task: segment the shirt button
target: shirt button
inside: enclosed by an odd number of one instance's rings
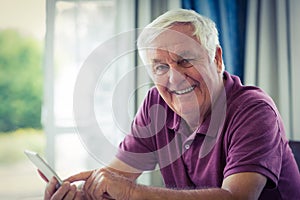
[[[190,147],[189,143],[188,145],[187,143],[185,146],[185,149],[189,149]]]

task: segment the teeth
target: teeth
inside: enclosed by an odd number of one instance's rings
[[[190,87],[182,90],[172,91],[172,93],[174,93],[178,95],[180,95],[188,93],[192,91],[193,91],[196,86],[194,85]]]

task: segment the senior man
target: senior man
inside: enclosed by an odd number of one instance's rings
[[[209,19],[189,10],[180,9],[165,13],[147,26],[140,35],[138,42],[139,53],[155,85],[149,91],[132,124],[131,130],[121,143],[115,159],[109,166],[97,170],[82,172],[68,178],[59,189],[55,189],[56,180],[52,179],[47,186],[45,192],[45,199],[114,199],[118,200],[163,199],[181,200],[198,199],[300,199],[300,175],[294,158],[285,135],[283,123],[279,113],[272,99],[260,89],[256,87],[242,85],[238,77],[226,72],[222,57],[222,49],[219,43],[218,32],[214,22]],[[143,171],[154,170],[158,164],[165,184],[164,188],[140,185],[134,182]],[[82,189],[76,188],[72,183],[81,180],[85,181]]]

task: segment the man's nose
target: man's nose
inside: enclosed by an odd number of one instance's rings
[[[169,82],[172,84],[178,84],[185,80],[185,76],[183,72],[179,69],[177,68],[179,67],[174,65],[170,67],[169,74]]]

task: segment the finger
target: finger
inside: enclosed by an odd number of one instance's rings
[[[44,197],[45,200],[50,200],[51,196],[55,193],[56,189],[56,184],[57,186],[58,182],[55,178],[54,176],[51,180],[50,178],[50,183],[49,181],[45,190]]]
[[[88,179],[91,175],[93,172],[94,171],[84,171],[86,172],[81,172],[72,176],[71,176],[64,181],[67,181],[71,183],[77,181],[84,181]]]
[[[37,171],[40,176],[44,181],[49,182],[49,181],[43,173],[38,169],[37,170]]]
[[[84,195],[84,196],[86,199],[87,200],[91,200],[92,198],[89,193],[88,189],[92,183],[91,180],[91,175],[90,178],[85,182],[84,183],[81,187],[81,190]]]
[[[88,191],[87,191],[83,189],[82,191],[86,200],[90,200],[93,198],[89,195]]]
[[[94,194],[93,194],[96,187],[97,182],[97,178],[99,175],[99,170],[94,170],[94,172],[92,174],[87,180],[84,185],[84,190],[87,194],[88,197],[92,199],[95,199]]]
[[[54,194],[51,199],[52,200],[60,200],[64,198],[70,190],[70,183],[68,182],[64,182],[61,186]]]
[[[103,176],[102,175],[102,173],[100,169],[96,170],[95,169],[89,178],[88,178],[85,184],[85,189],[87,189],[92,190],[89,188],[94,187],[95,187],[95,184],[94,183],[98,181],[99,177]]]
[[[111,179],[112,174],[111,174],[104,170],[98,170],[101,172],[97,174],[97,177],[95,177],[93,192],[93,198],[98,199],[102,199],[100,198],[107,199],[112,199],[112,198],[107,192],[107,180],[108,182],[110,178]]]
[[[104,199],[113,200],[115,199],[113,198],[106,192],[102,194],[102,196]]]
[[[64,198],[64,200],[73,200],[75,198],[76,192],[77,189],[75,185],[71,185],[73,186],[70,186],[70,189],[67,193]]]
[[[83,191],[84,193],[84,197],[85,195],[86,200],[93,200],[93,199],[89,193],[87,192],[89,191]]]
[[[103,198],[102,193],[103,195],[104,191],[102,191],[102,186],[101,188],[102,183],[98,181],[98,177],[97,177],[94,182],[92,186],[91,187],[89,192],[93,199],[101,199]]]
[[[88,200],[87,197],[86,198],[83,192],[84,191],[76,191],[75,195],[74,200]]]

